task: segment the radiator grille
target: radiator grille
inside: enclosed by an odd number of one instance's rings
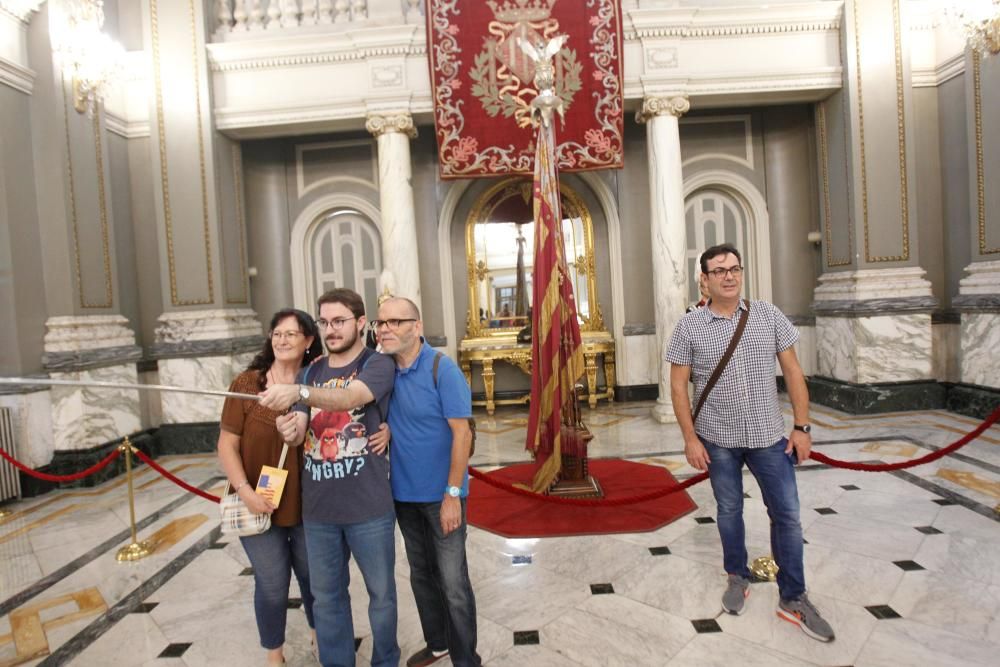
[[[0,459],[0,501],[20,498],[20,480],[17,470],[5,460]],[[7,407],[0,407],[0,447],[12,457],[16,458],[14,419],[14,409]]]

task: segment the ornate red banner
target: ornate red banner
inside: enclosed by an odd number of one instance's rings
[[[556,153],[559,172],[622,167],[623,159],[623,123],[621,22],[619,0],[427,0],[428,49],[441,173],[443,179],[533,173],[535,131],[530,124],[530,102],[538,93],[533,84],[535,65],[519,44],[523,39],[538,48],[560,34],[569,38],[554,58],[556,92],[562,100],[565,118],[554,122],[558,141]]]

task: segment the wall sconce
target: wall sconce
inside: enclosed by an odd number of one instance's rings
[[[958,26],[963,30],[969,47],[985,56],[1000,54],[1000,0],[953,0],[945,7],[944,15],[952,23]]]
[[[110,87],[121,77],[125,53],[124,48],[102,30],[104,22],[103,0],[64,0],[62,11],[52,17],[51,28],[53,49],[66,77],[72,80],[73,105],[77,112],[91,115]]]

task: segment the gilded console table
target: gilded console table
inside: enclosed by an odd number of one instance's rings
[[[494,362],[500,361],[514,365],[530,376],[531,370],[531,346],[527,343],[520,343],[510,340],[467,340],[463,341],[459,350],[459,362],[471,387],[473,365],[482,366],[481,375],[485,391],[485,401],[473,401],[474,405],[485,406],[489,415],[494,414],[496,405],[522,405],[528,402],[530,394],[517,398],[496,400]],[[613,401],[615,377],[615,343],[611,337],[584,335],[583,343],[587,392],[585,396],[591,408],[595,408],[599,399]],[[606,382],[606,390],[599,393],[597,385],[598,356],[602,357]]]

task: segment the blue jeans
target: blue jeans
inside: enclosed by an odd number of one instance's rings
[[[297,578],[309,627],[314,627],[313,612],[313,599],[310,588],[309,566],[306,551],[306,542],[302,524],[291,527],[272,526],[266,533],[239,538],[253,566],[255,584],[254,599],[255,614],[262,647],[269,650],[278,648],[284,645],[290,581],[292,570]]]
[[[709,474],[713,491],[718,507],[717,521],[723,549],[725,569],[727,573],[750,578],[751,574],[748,566],[743,515],[743,488],[742,470],[744,462],[758,482],[771,524],[770,534],[772,554],[779,568],[777,579],[780,597],[785,600],[797,599],[805,593],[803,557],[803,541],[793,455],[785,454],[787,439],[783,438],[772,446],[761,448],[724,448],[702,440],[710,457]]]
[[[452,664],[458,667],[481,666],[481,657],[476,653],[477,637],[476,605],[468,572],[465,547],[467,527],[465,513],[466,501],[462,499],[462,524],[455,530],[444,536],[440,523],[441,502],[423,503],[395,502],[396,513],[404,542],[411,573],[410,580],[426,644],[434,651],[448,650]]]
[[[401,653],[397,641],[397,602],[394,573],[395,561],[395,515],[391,511],[381,517],[353,524],[338,524],[315,522],[304,522],[308,550],[320,661],[324,667],[353,667],[355,663],[355,639],[349,591],[349,558],[353,554],[364,579],[369,597],[368,615],[373,639],[372,667],[397,666]]]

